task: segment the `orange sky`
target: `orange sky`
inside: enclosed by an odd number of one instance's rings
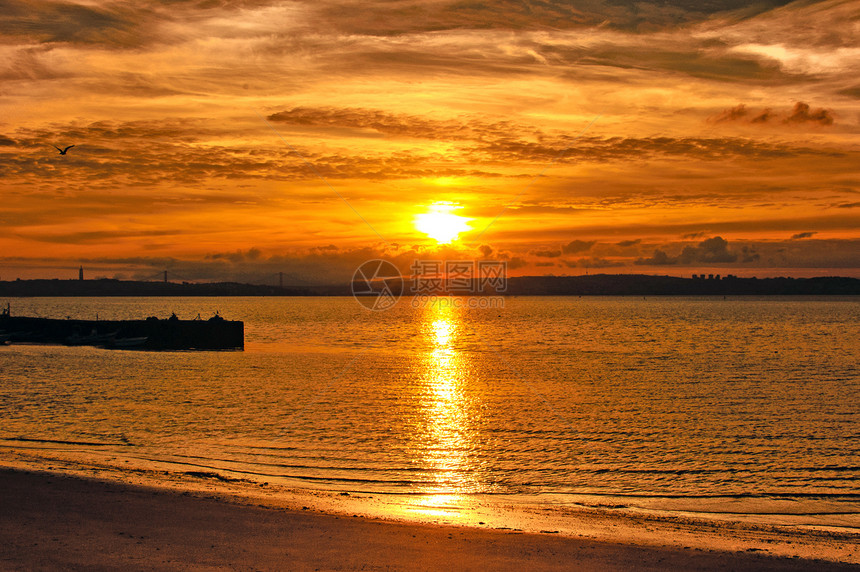
[[[507,260],[512,274],[580,274],[586,271],[685,274],[711,269],[743,275],[860,275],[860,47],[855,38],[860,2],[764,2],[753,9],[736,0],[666,3],[575,1],[469,3],[441,0],[349,1],[33,1],[11,0],[0,13],[0,194],[0,277],[74,277],[81,263],[91,276],[145,277],[168,267],[187,279],[261,279],[280,271],[302,283],[340,281],[366,258],[484,257]],[[473,230],[439,254],[433,241],[414,227],[415,216],[441,201],[455,203]],[[76,144],[64,157],[51,147]]]

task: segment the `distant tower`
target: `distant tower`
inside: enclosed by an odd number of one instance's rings
[[[163,280],[166,284],[168,281],[168,272],[166,269],[164,272],[164,276]]]
[[[84,271],[82,265],[79,269],[79,281],[83,281],[84,279]]]
[[[279,288],[282,289],[283,289],[283,272],[279,272]]]

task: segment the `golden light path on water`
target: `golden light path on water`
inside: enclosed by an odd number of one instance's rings
[[[469,392],[469,380],[474,374],[468,356],[456,347],[465,327],[458,309],[451,304],[434,304],[426,309],[421,330],[425,347],[416,364],[415,386],[420,395],[423,435],[416,435],[416,453],[435,476],[435,481],[407,508],[407,512],[432,517],[458,517],[462,508],[470,503],[463,494],[481,492],[483,488],[467,452],[475,448],[474,414],[480,409],[475,406],[476,396]]]

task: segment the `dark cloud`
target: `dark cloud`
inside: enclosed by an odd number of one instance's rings
[[[2,135],[0,135],[0,146],[14,146],[17,144],[16,141],[12,139]]]
[[[528,266],[528,262],[521,257],[514,256],[507,258],[507,270],[514,270],[522,268]]]
[[[617,243],[617,245],[625,248],[637,245],[641,243],[643,239],[636,239],[632,240],[624,240]]]
[[[712,238],[706,239],[694,247],[690,246],[685,247],[680,256],[680,262],[683,264],[698,263],[725,263],[734,262],[739,258],[737,254],[728,252],[728,242],[721,237],[717,236]]]
[[[246,251],[238,250],[234,252],[222,253],[210,253],[205,256],[205,260],[227,260],[231,262],[238,263],[250,261],[255,261],[260,259],[262,255],[261,251],[257,248],[251,248]]]
[[[114,3],[99,7],[70,2],[52,1],[29,2],[18,0],[1,0],[0,5],[0,24],[7,38],[17,36],[44,43],[66,43],[96,45],[109,48],[123,48],[138,47],[153,41],[153,20],[169,20],[163,13],[157,16],[142,3]]]
[[[445,139],[449,140],[470,139],[491,134],[499,135],[515,128],[510,125],[489,125],[481,123],[470,125],[460,121],[439,121],[416,116],[390,113],[380,110],[356,108],[319,108],[298,107],[271,114],[266,118],[271,121],[291,125],[336,128],[364,129],[391,136],[430,139]]]
[[[535,256],[543,258],[556,258],[561,256],[562,252],[558,250],[538,250],[531,253]]]
[[[678,257],[672,257],[663,250],[657,248],[651,258],[639,258],[634,262],[638,265],[671,265],[678,264],[683,265],[725,263],[732,263],[738,261],[739,255],[728,250],[728,241],[718,236],[704,240],[695,246],[685,246]]]
[[[595,243],[595,241],[590,241],[574,240],[562,247],[563,254],[573,254],[590,250]]]
[[[813,237],[818,232],[802,232],[800,233],[796,233],[791,236],[791,240],[796,240]]]
[[[760,124],[767,123],[778,116],[769,108],[765,108],[750,118],[750,123],[756,124]]]
[[[794,107],[791,113],[785,120],[788,123],[806,123],[810,122],[825,125],[831,125],[834,121],[830,111],[822,108],[812,110],[808,104],[801,102],[797,102]]]
[[[770,124],[776,121],[791,124],[814,123],[821,125],[832,125],[834,121],[831,111],[823,108],[813,109],[806,102],[796,102],[791,111],[774,112],[770,107],[754,111],[749,109],[745,104],[740,104],[734,107],[727,109],[709,120],[715,123],[732,122],[741,122],[751,124]]]
[[[857,99],[860,99],[860,85],[852,87],[843,89],[836,92],[840,95],[843,95]]]
[[[773,159],[795,157],[804,155],[819,156],[842,156],[843,152],[775,142],[771,143],[742,137],[701,138],[695,137],[647,137],[643,138],[623,137],[583,137],[573,143],[567,136],[554,139],[544,136],[543,141],[535,142],[514,138],[500,139],[487,142],[475,147],[470,153],[475,161],[498,161],[507,163],[527,159],[542,162],[556,161],[560,163],[581,161],[604,162],[663,157],[686,157],[719,162],[736,156],[751,159]]]
[[[504,30],[541,29],[570,30],[598,26],[623,31],[640,33],[676,27],[707,19],[722,13],[735,13],[737,18],[747,18],[777,6],[788,4],[783,0],[773,0],[751,4],[739,1],[677,2],[631,2],[616,0],[601,1],[545,0],[497,0],[490,2],[467,0],[428,1],[413,0],[386,2],[379,0],[364,0],[359,3],[342,1],[323,5],[319,15],[327,22],[348,33],[388,36],[461,29]]]
[[[630,81],[631,75],[646,73],[668,74],[731,83],[798,83],[809,79],[805,74],[785,70],[777,61],[754,54],[739,53],[727,45],[713,46],[711,42],[685,36],[657,43],[643,41],[644,36],[612,35],[601,30],[600,40],[590,42],[586,45],[542,37],[529,32],[506,35],[493,41],[494,34],[488,33],[485,39],[476,32],[457,32],[463,45],[453,42],[447,47],[420,36],[408,44],[366,41],[358,42],[348,55],[354,74],[376,76],[384,73],[425,78],[429,75],[471,76],[535,77],[560,69],[564,78],[576,83],[594,81],[615,83]],[[318,63],[326,73],[342,73],[344,54],[321,47]]]
[[[585,49],[570,49],[556,50],[561,60],[569,65],[586,66],[599,66],[609,69],[616,68],[632,70],[680,74],[696,78],[726,82],[771,82],[775,80],[790,82],[800,81],[800,77],[786,72],[775,62],[752,55],[741,55],[724,48],[717,50],[686,39],[682,42],[661,47],[648,43],[634,46],[609,44]]]
[[[657,266],[672,265],[677,264],[678,260],[676,257],[671,257],[663,250],[656,248],[652,256],[648,258],[640,258],[635,260],[633,264],[642,265]]]
[[[740,258],[741,263],[750,263],[757,262],[760,258],[760,254],[756,251],[754,246],[747,245],[743,245],[741,249]]]
[[[749,111],[745,104],[740,104],[736,106],[725,110],[711,120],[715,122],[736,121],[744,119],[748,117]]]

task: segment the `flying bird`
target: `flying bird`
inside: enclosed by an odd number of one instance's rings
[[[60,155],[66,155],[69,149],[75,146],[76,145],[70,145],[62,149],[54,145],[54,148],[58,150]]]

